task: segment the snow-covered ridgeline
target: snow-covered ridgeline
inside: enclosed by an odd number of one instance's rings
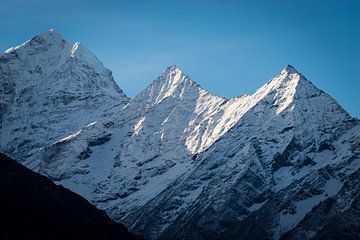
[[[10,49],[0,56],[0,74],[1,150],[20,160],[25,165],[45,175],[85,197],[99,207],[106,210],[113,219],[123,222],[135,232],[148,237],[170,239],[206,239],[210,236],[216,239],[231,239],[238,237],[245,239],[276,239],[289,234],[295,239],[314,237],[328,221],[326,217],[321,221],[308,216],[318,216],[319,211],[313,212],[314,207],[324,208],[325,202],[335,201],[333,213],[329,214],[329,219],[345,209],[352,213],[356,186],[352,188],[348,186],[359,173],[360,161],[360,139],[359,122],[348,114],[330,97],[315,86],[290,65],[253,94],[227,99],[209,93],[186,75],[177,66],[170,66],[145,89],[132,100],[128,99],[114,82],[111,74],[93,54],[79,43],[69,44],[57,31],[49,30],[20,45]],[[264,219],[260,227],[256,219]],[[314,226],[311,230],[303,224]]]

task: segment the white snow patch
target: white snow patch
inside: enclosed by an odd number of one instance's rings
[[[143,126],[144,120],[145,122],[145,118],[143,115],[139,120],[134,126],[133,131],[135,135],[138,135],[141,130]]]
[[[86,127],[90,127],[95,125],[97,122],[98,121],[95,121],[87,125],[86,126]]]
[[[82,131],[83,130],[80,130],[76,132],[60,140],[56,142],[55,141],[55,145],[57,143],[59,143],[71,140],[72,139],[79,135]]]
[[[76,42],[73,46],[71,50],[71,56],[72,58],[75,57],[75,54],[80,44],[80,42]]]

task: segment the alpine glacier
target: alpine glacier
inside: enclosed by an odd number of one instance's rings
[[[34,38],[52,39],[51,46],[37,52],[39,45],[27,43],[6,52],[0,59],[1,84],[7,88],[1,104],[1,151],[21,157],[23,164],[81,195],[105,211],[115,220],[123,223],[136,234],[152,239],[320,239],[326,237],[345,236],[349,239],[358,239],[360,226],[359,197],[360,183],[357,179],[360,174],[360,122],[340,107],[336,101],[315,86],[293,67],[288,65],[282,72],[252,94],[228,99],[210,93],[193,81],[176,66],[170,66],[144,90],[131,100],[126,97],[114,82],[109,71],[87,50],[80,54],[78,44],[62,48],[62,38],[51,30]],[[46,74],[39,76],[27,71],[34,68],[34,61]],[[41,160],[34,165],[32,155],[35,151]],[[31,87],[20,95],[23,81]],[[57,94],[57,101],[44,101]],[[334,222],[342,220],[342,225],[334,228]],[[71,104],[65,104],[70,94]],[[21,125],[25,130],[17,130]]]

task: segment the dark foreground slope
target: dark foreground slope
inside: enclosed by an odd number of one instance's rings
[[[0,153],[0,239],[88,239],[134,239],[124,226],[114,222],[108,217],[104,211],[99,210],[83,198],[76,194],[61,186],[57,186],[45,177],[31,171],[4,155]]]

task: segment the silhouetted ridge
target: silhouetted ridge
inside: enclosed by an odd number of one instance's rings
[[[0,219],[0,239],[4,240],[9,239],[107,239],[122,239],[126,240],[135,239],[127,230],[123,225],[116,223],[109,218],[104,211],[99,210],[83,198],[76,194],[61,186],[57,186],[47,178],[31,171],[4,155],[0,153]]]

